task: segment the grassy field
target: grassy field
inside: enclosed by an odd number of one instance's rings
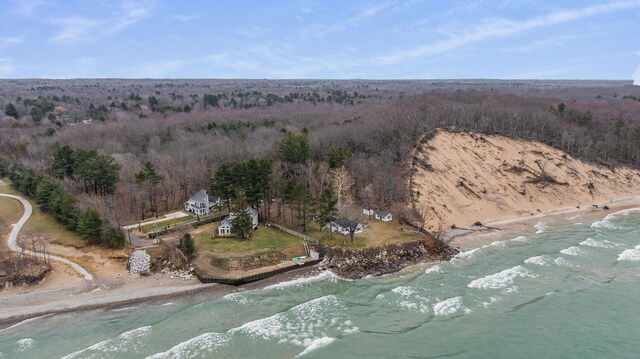
[[[151,223],[140,227],[140,230],[145,233],[151,232],[155,230],[160,230],[167,226],[172,226],[177,224],[191,222],[197,219],[189,215],[184,217],[174,218],[166,220],[158,220],[157,223]]]
[[[294,247],[302,247],[304,241],[301,239],[275,229],[262,226],[256,231],[253,232],[250,239],[232,238],[220,238],[212,239],[211,235],[220,222],[218,222],[201,227],[204,231],[195,235],[196,247],[198,251],[210,251],[217,255],[232,256],[239,256],[256,255],[285,250]]]
[[[13,199],[4,197],[0,197],[0,225],[5,226],[15,223],[19,220],[22,215],[23,211],[22,205],[17,201]]]
[[[354,235],[354,242],[350,243],[350,237],[336,233],[330,234],[327,227],[320,233],[318,223],[314,222],[310,223],[308,235],[319,239],[323,245],[331,247],[338,246],[348,248],[359,248],[370,247],[393,243],[408,242],[425,237],[417,233],[407,226],[401,226],[397,221],[385,222],[374,220],[370,220],[362,233]]]
[[[41,211],[38,205],[31,199],[27,198],[33,207],[33,214],[23,228],[24,233],[28,235],[43,236],[49,237],[49,242],[80,248],[87,246],[87,242],[81,239],[77,233],[70,231],[64,226],[60,224],[50,215]],[[0,187],[0,193],[19,195],[25,197],[8,185]],[[20,209],[19,217],[22,213],[22,207],[17,201],[11,200],[17,203]],[[9,181],[3,180],[7,183]]]

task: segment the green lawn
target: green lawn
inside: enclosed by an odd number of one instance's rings
[[[302,247],[304,242],[302,239],[293,236],[275,229],[262,226],[256,231],[253,232],[250,239],[232,238],[218,238],[212,239],[211,235],[215,229],[219,224],[219,222],[205,226],[206,230],[195,235],[196,246],[197,250],[211,251],[217,254],[250,255],[254,255],[258,253],[265,253],[279,251],[298,246]]]
[[[353,243],[350,242],[350,237],[335,233],[331,234],[326,226],[321,233],[319,230],[319,225],[315,222],[310,223],[308,235],[319,239],[323,245],[330,247],[335,246],[350,248],[359,248],[370,247],[393,243],[407,242],[419,239],[424,239],[424,236],[416,233],[406,226],[404,228],[396,221],[386,222],[378,221],[372,218],[362,233],[355,235]]]
[[[34,201],[16,191],[9,185],[7,180],[3,180],[8,185],[0,187],[0,193],[19,195],[27,199],[32,204],[33,210],[32,215],[23,228],[24,233],[39,236],[44,236],[49,237],[50,243],[56,243],[79,248],[87,246],[88,242],[82,240],[78,234],[69,230],[64,226],[56,221],[50,214],[44,213]],[[20,208],[20,216],[22,212],[22,206],[18,204]]]
[[[151,223],[140,227],[141,231],[144,233],[152,232],[153,231],[162,229],[167,226],[172,226],[177,224],[191,222],[197,219],[189,215],[184,217],[174,218],[166,220],[159,219],[156,223]]]

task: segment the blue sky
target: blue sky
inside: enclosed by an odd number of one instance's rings
[[[132,0],[0,0],[3,16],[0,25],[0,78],[42,77],[47,78],[108,77],[143,78],[290,78],[440,79],[459,78],[545,79],[630,79],[634,76],[640,84],[640,0],[581,1],[489,0],[446,1],[436,0],[270,0],[204,1]]]

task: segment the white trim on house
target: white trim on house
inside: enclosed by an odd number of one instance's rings
[[[343,235],[348,235],[350,234],[349,230],[350,226],[347,222],[349,221],[345,219],[338,219],[330,223],[330,227],[331,231],[335,233],[339,233]],[[364,230],[364,225],[361,223],[357,223],[356,229],[354,233],[354,234],[358,234],[363,232]]]
[[[231,213],[223,221],[222,219],[221,225],[217,229],[217,233],[220,235],[231,235],[233,232],[232,220],[236,217],[235,213]],[[258,213],[256,209],[249,207],[248,206],[246,210],[252,218],[253,230],[258,229]]]
[[[209,197],[205,189],[198,192],[192,196],[189,200],[184,203],[184,208],[186,212],[190,212],[199,215],[205,215],[209,213]]]
[[[386,222],[392,221],[393,219],[393,218],[392,214],[387,212],[381,211],[376,211],[375,215],[375,219]]]

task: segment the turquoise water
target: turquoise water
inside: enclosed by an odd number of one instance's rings
[[[611,214],[601,221],[571,224],[563,228],[545,230],[539,225],[539,233],[493,243],[461,254],[451,261],[433,266],[415,267],[398,274],[355,281],[340,280],[329,273],[205,301],[147,304],[131,308],[95,311],[46,317],[0,331],[0,358],[394,358],[640,358],[640,211],[628,210]]]

